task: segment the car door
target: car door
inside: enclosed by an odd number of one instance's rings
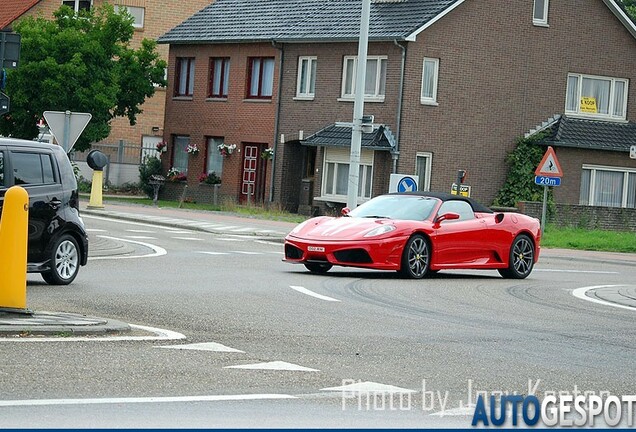
[[[439,207],[437,217],[450,212],[459,214],[460,218],[456,220],[446,220],[441,222],[435,232],[435,237],[433,243],[433,263],[442,266],[473,264],[477,265],[485,260],[488,254],[484,249],[484,244],[487,239],[487,228],[484,220],[475,217],[474,211],[468,202],[460,200],[447,200]]]
[[[59,174],[51,151],[25,148],[8,149],[9,157],[4,166],[10,168],[9,179],[11,185],[24,187],[29,196],[28,249],[29,262],[43,261],[47,259],[45,251],[51,237],[59,226],[60,221],[57,215],[62,203],[61,195],[62,189],[59,180]]]

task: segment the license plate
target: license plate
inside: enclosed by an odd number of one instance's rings
[[[313,252],[325,252],[325,248],[324,247],[314,246],[309,246],[308,249],[308,251]]]

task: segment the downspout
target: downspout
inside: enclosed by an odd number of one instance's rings
[[[276,168],[278,145],[279,121],[281,109],[281,99],[282,91],[283,73],[284,51],[284,45],[278,46],[274,40],[272,40],[272,46],[280,51],[279,66],[279,75],[277,95],[277,104],[275,116],[274,133],[273,147],[274,151],[272,159],[272,167],[270,178],[269,203],[272,203],[274,196],[274,185]]]
[[[403,99],[404,81],[405,70],[406,52],[406,47],[399,44],[395,38],[393,43],[402,50],[401,61],[400,82],[399,87],[399,91],[398,104],[396,116],[396,123],[395,139],[396,143],[395,148],[392,152],[392,158],[393,164],[392,169],[392,173],[397,173],[397,164],[399,156],[400,131],[401,127],[401,119]]]

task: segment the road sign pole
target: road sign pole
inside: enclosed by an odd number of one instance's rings
[[[67,110],[66,112],[65,110],[64,128],[63,135],[63,142],[62,146],[66,153],[67,151],[68,153],[70,147],[69,143],[70,139],[70,126],[71,112]]]
[[[541,231],[542,235],[543,235],[545,228],[546,218],[547,208],[548,188],[547,186],[544,186],[544,192],[542,209],[541,224]]]

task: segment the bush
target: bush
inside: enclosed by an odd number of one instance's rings
[[[149,184],[150,177],[154,175],[161,175],[162,169],[162,165],[160,159],[154,156],[145,156],[143,163],[139,166],[140,180],[140,187],[149,198],[154,198],[154,190],[153,186]]]
[[[215,172],[208,173],[210,174],[202,173],[199,177],[199,179],[198,179],[200,183],[212,184],[213,185],[217,184],[221,184],[221,178],[217,176]]]

